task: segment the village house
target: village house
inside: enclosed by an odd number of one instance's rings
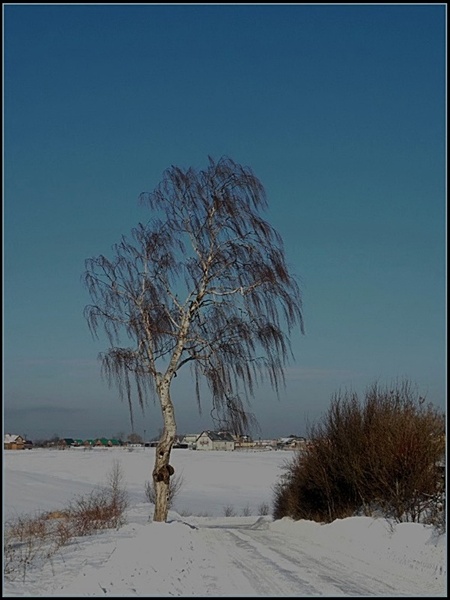
[[[72,438],[62,438],[58,441],[57,446],[60,449],[64,449],[69,448],[75,444],[75,440]]]
[[[184,445],[188,445],[186,446],[190,449],[196,449],[196,443],[199,436],[199,434],[187,434],[182,437],[181,442]]]
[[[307,440],[301,436],[291,436],[287,437],[279,438],[277,442],[277,448],[279,449],[292,450],[305,448],[307,444]]]
[[[259,450],[276,450],[277,448],[277,440],[271,439],[262,439],[260,438],[254,442],[254,449]]]
[[[252,449],[255,447],[256,443],[249,435],[236,435],[235,438],[235,444],[234,448],[235,450],[242,449]]]
[[[196,442],[196,446],[197,450],[234,450],[235,446],[235,441],[232,435],[228,432],[214,432],[206,430],[199,435]]]
[[[16,450],[25,448],[25,440],[22,436],[18,435],[8,434],[4,434],[4,450]]]
[[[94,442],[94,446],[99,447],[118,447],[122,446],[122,444],[119,440],[112,438],[111,439],[102,437],[103,438],[97,438]],[[140,447],[144,444],[128,444],[129,446]]]
[[[57,449],[77,448],[82,447],[86,448],[99,447],[119,447],[123,445],[122,441],[112,438],[103,438],[86,439],[84,440],[80,438],[76,439],[72,438],[62,438],[58,440],[57,445]]]

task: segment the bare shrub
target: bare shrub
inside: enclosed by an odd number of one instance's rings
[[[55,525],[54,530],[54,535],[55,543],[58,548],[67,545],[73,536],[73,530],[72,525],[70,521],[62,520],[58,520]]]
[[[434,525],[439,533],[445,533],[446,529],[446,519],[445,496],[445,492],[441,491],[425,500],[425,505],[423,509],[424,516],[423,517],[423,523]]]
[[[347,392],[334,395],[329,409],[322,421],[311,428],[309,435],[311,442],[302,453],[296,453],[274,489],[274,518],[288,516],[326,522],[356,514],[372,515],[375,509],[397,521],[422,522],[432,514],[430,503],[439,491],[440,479],[438,465],[445,451],[445,422],[442,414],[418,395],[407,381],[390,389],[382,389],[376,384],[367,390],[364,403],[360,402],[356,394]]]
[[[10,536],[20,542],[22,542],[30,538],[43,539],[47,536],[48,532],[46,521],[48,517],[44,512],[32,518],[21,516],[17,517],[14,521],[7,523],[8,532]]]
[[[10,580],[13,580],[20,576],[25,580],[29,568],[37,562],[41,562],[48,555],[48,547],[49,533],[45,518],[42,514],[33,518],[19,517],[14,521],[5,523],[4,532],[3,561],[4,577]]]
[[[75,535],[80,536],[84,536],[89,534],[96,530],[112,528],[117,528],[124,524],[125,520],[124,514],[128,504],[127,493],[123,485],[124,481],[123,474],[120,464],[115,461],[111,470],[107,477],[107,483],[106,487],[93,490],[90,494],[76,498],[68,508],[70,519],[73,524]]]
[[[236,516],[236,513],[233,506],[231,505],[227,505],[223,507],[224,516],[227,517],[232,517]]]
[[[258,508],[258,513],[260,516],[264,516],[269,514],[270,510],[270,508],[268,504],[264,502],[260,504]]]
[[[73,524],[75,535],[80,536],[88,535],[97,530],[111,528],[111,521],[114,517],[114,510],[111,504],[107,491],[103,489],[93,491],[87,495],[76,498],[72,503],[70,507],[70,519]]]
[[[184,477],[180,474],[176,474],[170,478],[169,482],[168,509],[173,507],[175,500],[178,496],[184,484]],[[146,481],[144,490],[146,497],[149,503],[155,504],[156,498],[155,490],[153,481]]]
[[[64,510],[41,513],[33,517],[21,516],[5,524],[4,533],[4,576],[11,581],[22,575],[24,581],[30,568],[37,568],[52,558],[60,548],[66,545],[75,537],[88,535],[95,531],[110,528],[117,528],[125,522],[124,513],[128,504],[126,491],[123,485],[123,475],[120,465],[116,462],[107,477],[107,486],[94,491],[87,495],[76,499]]]
[[[34,517],[20,516],[15,519],[5,523],[4,534],[4,577],[12,581],[20,576],[25,580],[29,569],[38,568],[51,559],[62,546],[66,545],[73,536],[73,529],[68,517],[67,511],[55,511],[38,513]]]
[[[250,516],[251,514],[251,509],[249,504],[247,503],[242,510],[242,516]]]
[[[125,481],[123,470],[119,461],[115,460],[112,468],[108,475],[107,480],[108,489],[110,493],[110,501],[112,512],[111,522],[113,527],[119,527],[125,523],[125,512],[129,505],[128,498],[128,494],[126,490]]]

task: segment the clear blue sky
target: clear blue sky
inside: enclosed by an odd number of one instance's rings
[[[258,389],[252,407],[264,437],[301,434],[327,410],[333,393],[350,388],[361,394],[376,380],[383,385],[407,378],[438,407],[446,406],[446,28],[446,5],[24,5],[4,4],[4,385],[4,431],[36,439],[56,434],[67,437],[109,436],[131,431],[128,408],[101,378],[97,353],[107,348],[107,340],[93,341],[82,313],[90,298],[81,282],[85,258],[103,254],[111,256],[111,246],[148,216],[137,200],[142,191],[152,191],[169,165],[206,167],[208,154],[218,159],[224,154],[252,168],[267,190],[270,207],[266,217],[283,237],[287,260],[303,291],[306,334],[291,337],[296,360],[286,371],[287,386],[278,400],[269,388]],[[187,372],[176,380],[173,396],[180,434],[212,428],[207,398],[200,418]],[[136,409],[136,432],[151,437],[161,428],[160,409],[151,403],[144,416]]]

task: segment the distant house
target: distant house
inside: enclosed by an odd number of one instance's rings
[[[75,440],[72,438],[63,438],[59,440],[57,444],[58,448],[62,448],[63,449],[68,448],[74,445],[75,445]]]
[[[299,436],[288,436],[290,437],[285,437],[277,439],[277,449],[301,449],[305,448],[307,444],[307,440],[303,437]]]
[[[240,435],[235,437],[235,449],[253,449],[258,444],[248,435]]]
[[[277,440],[275,439],[263,439],[259,438],[258,440],[254,442],[254,449],[259,450],[276,450],[278,447]]]
[[[175,442],[173,446],[174,449],[188,449],[189,447],[187,443],[181,442]]]
[[[182,435],[176,435],[175,438],[173,446],[173,448],[178,448],[185,449],[189,448],[188,443],[184,442],[184,436]]]
[[[18,435],[8,434],[4,434],[4,449],[13,450],[24,449],[25,445],[25,440],[22,436]]]
[[[196,448],[199,450],[234,450],[235,446],[235,441],[232,435],[228,432],[214,432],[206,430],[199,435],[196,442]]]
[[[94,445],[98,447],[112,447],[113,445],[113,443],[111,439],[108,439],[103,437],[101,438],[97,438],[95,441]],[[116,441],[116,445],[118,445],[117,439]]]
[[[182,437],[181,442],[184,445],[188,445],[186,446],[190,449],[196,449],[196,443],[199,436],[199,434],[187,434]]]

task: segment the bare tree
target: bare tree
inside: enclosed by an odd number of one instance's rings
[[[129,434],[127,438],[130,443],[135,444],[142,444],[145,442],[144,441],[141,435],[134,432],[133,432]]]
[[[298,284],[286,265],[281,237],[259,213],[267,207],[265,190],[250,168],[239,165],[230,158],[224,157],[215,162],[211,157],[205,170],[183,169],[173,166],[166,170],[160,183],[153,192],[141,194],[140,200],[149,207],[153,218],[146,225],[140,224],[132,230],[131,241],[124,236],[113,248],[115,255],[111,260],[102,255],[87,260],[84,280],[92,300],[84,313],[94,337],[102,325],[111,347],[100,355],[103,373],[111,384],[117,383],[121,396],[127,398],[133,424],[132,389],[134,383],[139,405],[143,411],[148,397],[160,400],[164,426],[156,451],[153,478],[155,485],[155,521],[167,520],[169,483],[174,468],[170,465],[170,456],[176,433],[176,423],[170,387],[179,370],[189,364],[195,381],[197,404],[201,411],[200,379],[204,377],[211,393],[212,413],[222,427],[227,426],[238,432],[245,432],[257,419],[243,407],[254,394],[254,388],[267,378],[278,395],[279,384],[284,384],[284,367],[292,355],[289,334],[297,324],[303,333],[302,301]],[[123,335],[130,346],[123,347],[119,334]]]

